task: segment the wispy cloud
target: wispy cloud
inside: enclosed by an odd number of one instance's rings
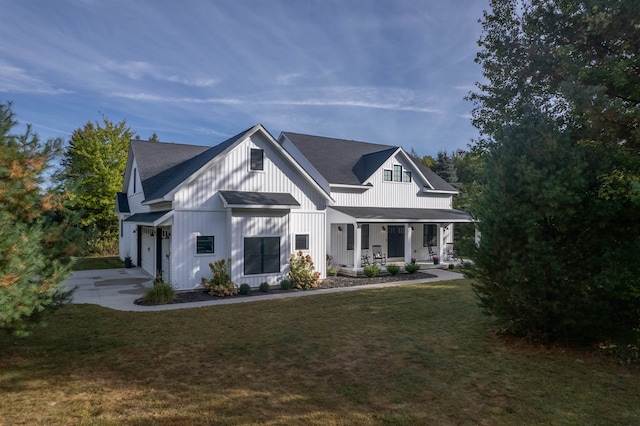
[[[17,93],[26,93],[52,95],[63,94],[72,92],[68,90],[54,87],[47,82],[35,76],[30,75],[28,71],[22,68],[0,63],[0,92]]]
[[[175,75],[163,67],[159,66],[143,61],[126,61],[121,63],[110,61],[103,65],[104,71],[110,71],[124,76],[132,80],[141,80],[147,78],[162,82],[162,81],[180,84],[187,86],[200,87],[210,87],[216,85],[220,79],[209,77],[186,77]]]

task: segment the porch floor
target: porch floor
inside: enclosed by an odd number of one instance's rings
[[[461,259],[451,260],[442,261],[438,264],[434,264],[432,260],[417,260],[416,262],[420,267],[419,271],[426,271],[430,269],[439,269],[444,267],[448,267],[449,264],[453,264],[454,266],[462,264],[467,261]],[[338,267],[338,274],[349,276],[364,276],[363,267],[360,267],[354,270],[354,267],[349,265],[342,265]],[[393,261],[389,261],[384,265],[376,264],[380,269],[379,276],[389,275],[385,267],[391,264],[399,266],[402,272],[405,262]]]

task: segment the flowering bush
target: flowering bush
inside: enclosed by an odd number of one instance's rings
[[[230,265],[232,259],[220,259],[213,263],[210,263],[209,266],[213,274],[213,278],[210,281],[203,277],[201,279],[202,286],[212,295],[221,297],[234,295],[238,293],[238,288],[232,281],[227,271],[227,265]]]
[[[308,289],[317,287],[319,284],[320,272],[313,272],[315,268],[313,261],[310,255],[303,255],[303,251],[299,251],[291,255],[289,263],[290,269],[289,274],[289,278],[291,281],[294,288],[301,289]]]

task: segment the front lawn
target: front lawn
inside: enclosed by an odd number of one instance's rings
[[[111,269],[124,268],[124,262],[117,256],[98,256],[94,257],[86,257],[78,258],[74,261],[73,268],[74,271],[94,270],[105,269]]]
[[[214,424],[317,424],[640,424],[640,367],[625,366],[587,351],[535,348],[494,337],[490,320],[481,314],[468,280],[455,281],[288,299],[148,313],[119,312],[91,305],[69,305],[50,318],[48,327],[23,340],[0,335],[0,424],[161,424],[183,425]]]

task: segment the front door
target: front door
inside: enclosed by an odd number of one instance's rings
[[[388,244],[387,257],[390,258],[398,258],[396,257],[404,258],[405,254],[405,227],[403,226],[391,225],[393,226],[388,226]]]

